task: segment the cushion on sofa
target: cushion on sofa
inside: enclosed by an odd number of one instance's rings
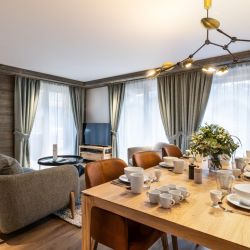
[[[16,159],[10,157],[2,154],[0,154],[0,175],[7,175],[18,174],[23,173],[23,169]]]

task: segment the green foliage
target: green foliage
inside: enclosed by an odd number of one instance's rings
[[[227,130],[226,130],[222,127],[218,125],[213,124],[207,125],[209,124],[205,124],[205,126],[201,127],[200,128],[198,132],[193,134],[192,137],[190,145],[190,149],[193,154],[201,154],[205,157],[210,155],[215,157],[219,155],[224,154],[228,155],[230,158],[233,153],[239,146],[237,143],[236,144]]]

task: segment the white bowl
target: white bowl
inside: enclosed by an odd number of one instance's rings
[[[173,166],[173,162],[174,160],[178,160],[179,158],[176,157],[166,156],[167,157],[163,157],[164,162],[169,166]]]
[[[233,188],[235,192],[240,198],[244,198],[245,199],[250,200],[250,184],[235,184]]]
[[[139,167],[127,167],[123,169],[125,170],[124,171],[128,179],[129,181],[130,179],[130,174],[135,173],[143,173],[143,168]]]

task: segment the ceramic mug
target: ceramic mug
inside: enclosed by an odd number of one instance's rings
[[[141,173],[131,173],[130,176],[131,191],[134,193],[142,193],[143,189],[144,181],[144,175]]]
[[[170,189],[169,194],[171,194],[176,204],[180,203],[180,200],[181,202],[184,198],[184,196],[182,195],[180,190],[171,190]]]
[[[147,192],[147,195],[149,199],[150,203],[157,204],[159,203],[159,197],[161,193],[159,190],[151,190]]]
[[[176,189],[176,185],[174,184],[167,184],[169,185],[165,186],[169,188],[169,190],[175,190]]]
[[[185,199],[190,196],[190,191],[189,193],[185,187],[178,187],[177,190],[181,191],[182,196],[183,194],[184,199]]]
[[[173,198],[171,194],[162,193],[164,194],[160,194],[159,198],[159,202],[161,206],[161,207],[166,208],[170,208],[175,204],[175,200]]]
[[[185,165],[185,161],[180,159],[176,160],[173,161],[174,167],[173,172],[176,173],[181,173],[179,174],[183,173]]]
[[[238,157],[236,158],[235,159],[236,168],[240,169],[243,173],[245,166],[246,168],[246,160],[243,158]]]
[[[212,206],[217,206],[220,201],[221,201],[223,193],[221,192],[223,191],[217,190],[210,190],[210,197],[213,203]]]
[[[156,189],[158,190],[162,193],[168,193],[170,189],[169,186],[162,186]]]

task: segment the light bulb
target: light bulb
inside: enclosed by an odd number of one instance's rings
[[[229,72],[229,70],[227,66],[224,66],[220,68],[216,71],[216,75],[222,76],[223,75]]]
[[[210,73],[210,74],[215,72],[216,70],[217,69],[212,66],[204,66],[202,69],[202,71],[206,73]]]
[[[149,77],[154,77],[157,73],[156,69],[152,69],[150,70],[146,73],[146,77],[151,78]]]
[[[183,67],[188,68],[190,68],[192,66],[193,62],[194,61],[190,58],[187,59],[182,63]]]

